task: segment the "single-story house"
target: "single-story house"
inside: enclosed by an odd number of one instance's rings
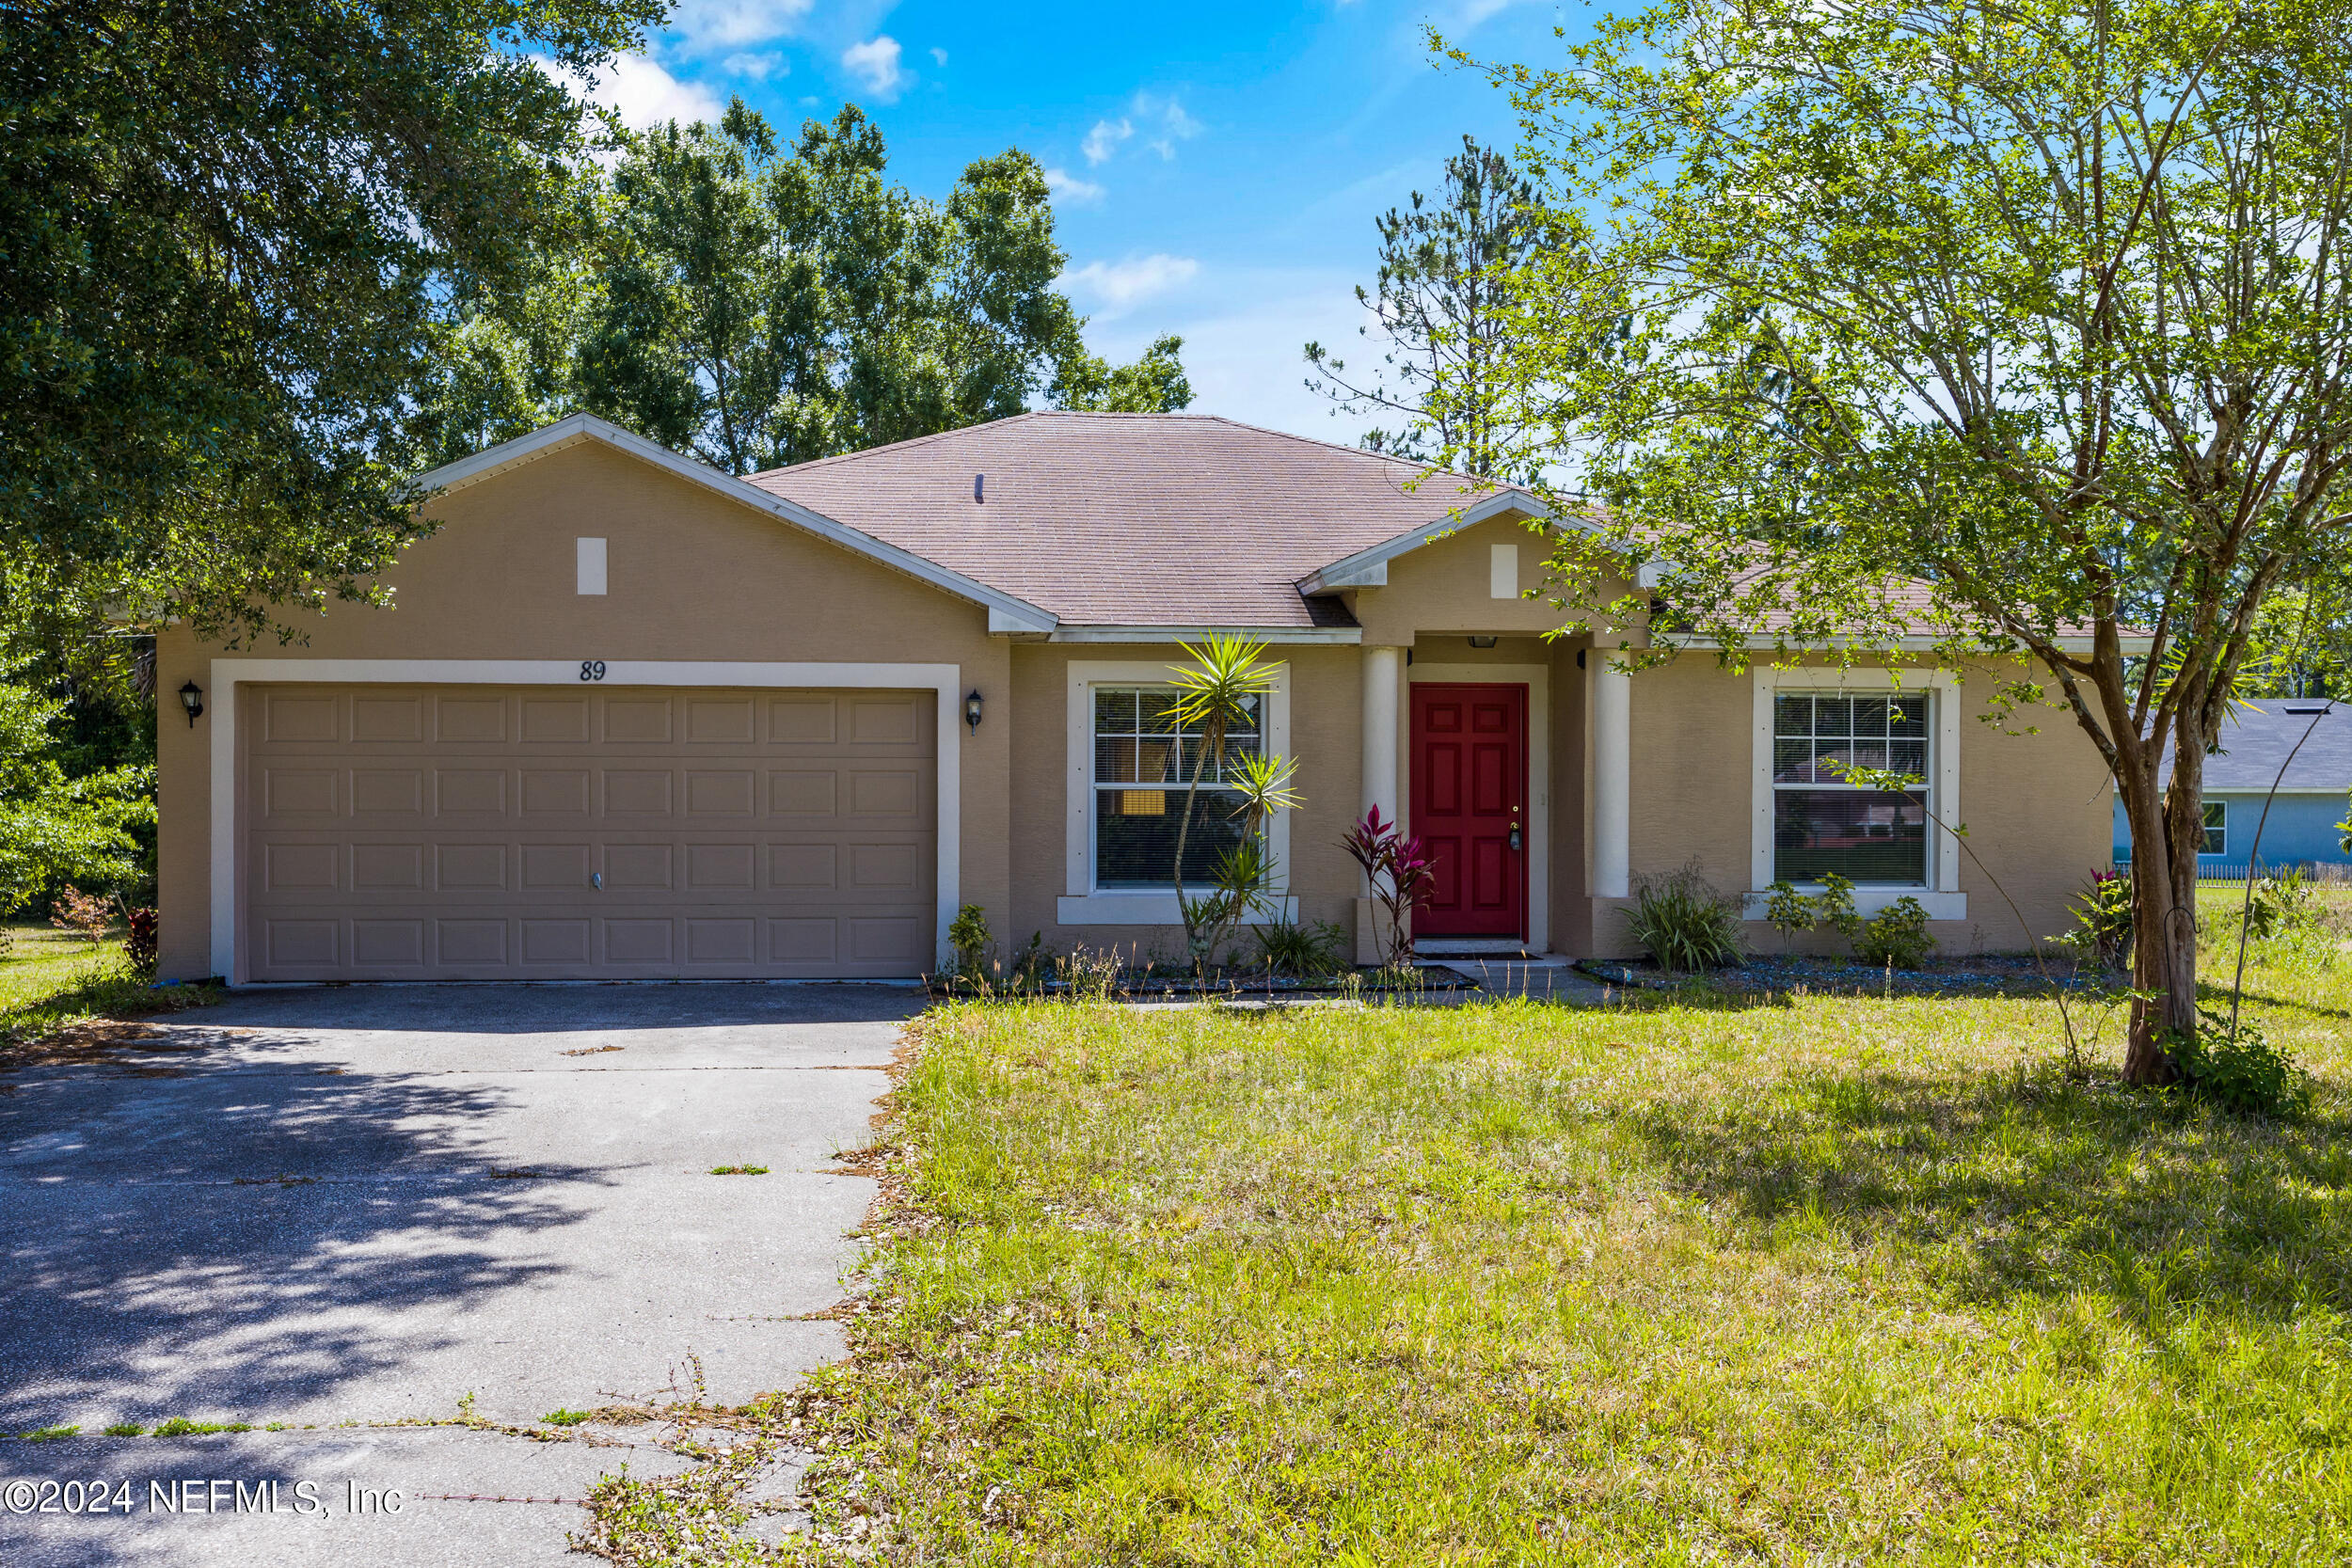
[[[2225,879],[2244,878],[2250,863],[2269,867],[2352,865],[2339,825],[2352,809],[2352,703],[2313,698],[2246,700],[2233,706],[2202,769],[2204,836],[2199,862],[2200,875]],[[2113,855],[2119,865],[2131,861],[2130,830],[2118,801],[2114,815]],[[2168,750],[2160,774],[2169,784],[2172,759]]]
[[[1240,743],[1295,757],[1300,804],[1270,826],[1293,919],[1334,924],[1368,954],[1365,890],[1340,839],[1374,805],[1436,847],[1442,876],[1417,926],[1423,943],[1621,956],[1633,880],[1693,863],[1729,894],[1843,871],[1868,910],[1915,895],[1947,948],[2024,946],[1992,874],[2041,935],[2109,850],[2101,760],[2061,713],[2029,734],[1979,721],[1998,680],[1884,667],[1727,670],[1705,650],[1628,674],[1543,600],[1548,530],[1578,527],[1523,491],[1479,488],[1378,455],[1205,417],[1038,413],[738,480],[596,419],[577,416],[423,476],[435,529],[388,573],[391,609],[336,604],[291,645],[216,646],[176,626],[157,638],[161,705],[159,752],[162,974],[246,983],[407,979],[900,976],[935,969],[960,905],[979,905],[1000,942],[1182,951],[1171,872],[1175,736],[1165,700],[1179,641],[1224,631],[1263,640],[1279,677]],[[1850,789],[1820,765],[1840,757],[1915,770],[1927,783],[1913,799]],[[1749,931],[1759,949],[1777,941],[1751,897]]]

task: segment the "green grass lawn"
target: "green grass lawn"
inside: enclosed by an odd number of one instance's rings
[[[924,1563],[1923,1562],[2342,1563],[2352,1546],[2352,957],[2329,942],[2257,949],[2249,1014],[2320,1075],[2316,1111],[2300,1126],[2247,1121],[2061,1072],[2056,1010],[2042,1001],[1801,1000],[1792,1007],[1576,1011],[1520,1003],[1459,1008],[1136,1009],[1052,1004],[948,1006],[924,1021],[885,1133],[895,1181],[872,1241],[878,1291],[852,1321],[854,1360],[745,1414],[737,1454],[687,1484],[606,1483],[600,1538],[628,1561],[755,1560],[728,1528],[727,1480],[768,1441],[817,1441],[819,1537],[794,1550]],[[2097,1054],[2120,1054],[2120,1021],[2107,1020]],[[2229,946],[2216,919],[2209,974]]]
[[[194,1005],[209,998],[210,993],[190,987],[158,994],[124,962],[120,929],[95,944],[45,925],[12,923],[1,927],[10,940],[0,956],[0,1050],[31,1042],[60,1029],[89,1019],[161,1010]]]

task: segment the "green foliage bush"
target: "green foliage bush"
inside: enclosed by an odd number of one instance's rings
[[[2192,1039],[2169,1033],[2165,1039],[2167,1053],[2181,1069],[2186,1092],[2193,1098],[2242,1116],[2259,1116],[2291,1119],[2304,1115],[2311,1106],[2314,1088],[2311,1077],[2284,1049],[2271,1043],[2258,1025],[2241,1020],[2233,1035],[2228,1016],[2208,1008],[2200,1008],[2201,1028]]]
[[[1629,933],[1668,972],[1695,971],[1739,961],[1743,950],[1740,901],[1722,894],[1700,873],[1695,861],[1670,874],[1637,878],[1634,886],[1635,907],[1628,912]]]
[[[1265,967],[1273,973],[1299,976],[1331,974],[1343,967],[1346,933],[1336,925],[1323,922],[1299,923],[1280,922],[1259,927],[1255,933]]]
[[[2129,957],[2133,937],[2132,887],[2129,871],[2094,872],[2070,908],[2075,923],[2070,930],[2046,940],[2069,951],[2077,962],[2106,969],[2120,968]]]
[[[1929,912],[1915,896],[1901,896],[1861,926],[1851,938],[1856,957],[1868,964],[1909,970],[1918,969],[1934,954],[1936,943],[1927,929]]]
[[[1772,882],[1767,889],[1766,915],[1768,922],[1786,938],[1792,938],[1811,931],[1820,919],[1820,908],[1817,900],[1801,893],[1791,882],[1784,879]]]
[[[2246,933],[2251,940],[2268,940],[2317,929],[2321,923],[2319,894],[2299,866],[2280,874],[2261,878],[2254,882],[2246,909]]]

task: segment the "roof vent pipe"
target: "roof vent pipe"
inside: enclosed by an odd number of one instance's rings
[[[976,504],[984,504],[984,473],[976,473],[974,477],[973,489],[973,498]]]

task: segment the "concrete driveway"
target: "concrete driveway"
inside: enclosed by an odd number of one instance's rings
[[[560,1444],[441,1425],[462,1407],[497,1423],[671,1398],[701,1380],[713,1402],[739,1403],[843,1353],[835,1323],[806,1317],[839,1302],[873,1180],[838,1170],[835,1155],[865,1145],[885,1066],[919,992],[872,986],[361,987],[255,993],[155,1024],[151,1037],[96,1064],[28,1069],[0,1079],[0,1227],[8,1258],[0,1304],[0,1432],[79,1425],[72,1439],[0,1443],[0,1565],[149,1563],[555,1564],[585,1517],[575,1502],[454,1502],[447,1495],[577,1498],[606,1471],[665,1472],[685,1465],[641,1426],[578,1427]],[[107,1425],[180,1418],[286,1429],[178,1438],[95,1436]],[[107,1483],[104,1513],[40,1513],[71,1481]],[[278,1513],[238,1512],[233,1483],[277,1481]],[[401,1494],[399,1513],[354,1509],[389,1490]],[[712,1176],[726,1164],[767,1165],[765,1176]],[[322,1507],[294,1513],[307,1481]]]

